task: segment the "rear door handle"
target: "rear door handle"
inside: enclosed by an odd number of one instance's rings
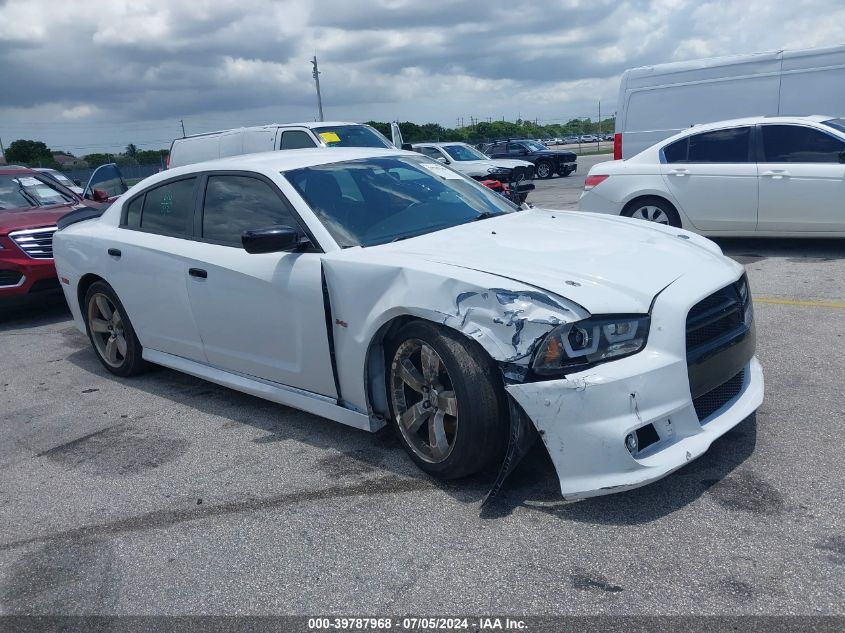
[[[789,177],[790,175],[788,171],[784,170],[772,170],[766,171],[760,175],[766,177],[770,177],[773,179],[781,179],[785,177]]]
[[[109,248],[107,252],[111,256],[116,258],[120,258],[122,254],[120,249],[113,248]]]
[[[673,169],[669,170],[669,174],[679,176],[684,176],[688,174],[688,170],[687,169],[679,168],[675,168],[677,169]]]
[[[197,268],[189,268],[189,275],[193,277],[199,278],[206,279],[208,275],[206,270]]]

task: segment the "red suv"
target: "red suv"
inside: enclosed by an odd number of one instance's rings
[[[85,206],[103,209],[108,206],[109,196],[101,189],[91,189],[91,193],[85,198],[93,198],[96,202],[81,198],[68,189],[36,171],[19,167],[0,167],[0,299],[47,290],[57,289],[59,285],[53,260],[52,239],[59,218],[71,211]],[[124,183],[121,188],[126,191]]]

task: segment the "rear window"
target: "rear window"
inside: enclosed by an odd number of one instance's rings
[[[368,147],[393,149],[393,144],[373,128],[363,125],[346,125],[342,126],[325,126],[312,129],[318,135],[328,147]]]
[[[694,163],[742,163],[749,162],[749,146],[751,127],[746,127],[736,128],[707,132],[690,136],[689,142],[687,162]]]
[[[194,204],[194,186],[197,178],[193,177],[161,185],[146,192],[140,223],[141,228],[146,231],[168,235],[183,236],[190,234],[189,228],[193,218]]]

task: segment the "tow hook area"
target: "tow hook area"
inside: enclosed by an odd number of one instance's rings
[[[538,434],[532,423],[521,407],[509,394],[508,397],[510,423],[508,443],[504,458],[492,487],[480,505],[483,507],[493,500],[500,491],[505,481],[533,446],[538,438]]]

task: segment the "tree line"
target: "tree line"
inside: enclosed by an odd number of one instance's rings
[[[7,163],[24,165],[34,167],[46,167],[60,170],[63,166],[54,158],[54,154],[78,158],[71,153],[63,151],[50,149],[44,142],[25,139],[20,139],[12,142],[5,150],[5,156]],[[95,168],[103,164],[116,163],[120,166],[149,165],[163,165],[169,153],[169,149],[145,150],[139,150],[135,144],[129,143],[123,153],[93,153],[78,157],[88,163],[88,168]]]

